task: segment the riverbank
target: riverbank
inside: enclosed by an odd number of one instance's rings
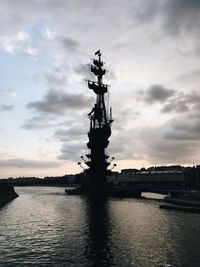
[[[164,204],[158,206],[162,209],[172,210],[189,212],[194,213],[200,213],[200,196],[199,192],[194,194],[193,194],[181,197],[181,198],[164,197],[164,201],[168,204]]]
[[[2,185],[4,184],[0,185],[0,208],[6,204],[10,201],[18,197],[18,195],[15,191],[13,186],[9,185]]]
[[[165,200],[167,203],[174,204],[182,206],[198,207],[200,208],[200,201],[198,199],[190,198],[165,198]]]

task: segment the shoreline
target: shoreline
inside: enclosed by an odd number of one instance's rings
[[[188,212],[193,213],[200,213],[200,200],[199,195],[193,195],[189,196],[184,196],[181,198],[177,198],[165,197],[165,199],[164,200],[166,204],[163,204],[159,205],[159,208],[168,210],[172,210]]]
[[[11,201],[19,196],[15,191],[13,186],[9,185],[0,185],[0,208],[7,204],[7,203]]]

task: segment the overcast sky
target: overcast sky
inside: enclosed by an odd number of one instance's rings
[[[101,49],[105,66],[109,71],[105,77],[110,86],[109,102],[113,109],[114,120],[108,153],[116,158],[117,170],[134,167],[140,168],[155,165],[181,164],[186,165],[199,164],[200,146],[200,21],[200,0],[100,0],[1,0],[0,9],[0,121],[0,177],[63,175],[67,173],[78,173],[80,169],[77,163],[87,151],[87,133],[89,129],[87,114],[91,110],[94,99],[93,94],[87,87],[84,78],[91,78],[87,65],[97,49]]]

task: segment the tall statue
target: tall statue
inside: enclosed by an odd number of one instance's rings
[[[106,190],[107,186],[107,181],[106,176],[111,172],[107,169],[110,164],[107,160],[109,156],[107,155],[106,150],[109,143],[108,140],[111,134],[111,124],[113,121],[111,117],[111,111],[109,115],[105,105],[104,95],[108,93],[108,85],[103,83],[103,77],[106,73],[106,69],[103,69],[104,63],[101,59],[101,53],[99,49],[94,55],[98,57],[91,60],[93,61],[90,67],[91,72],[93,73],[97,80],[93,81],[88,80],[88,85],[89,89],[93,90],[96,96],[96,102],[93,108],[88,114],[90,121],[90,128],[88,133],[89,141],[87,144],[89,151],[91,152],[86,155],[88,159],[85,163],[87,164],[88,168],[86,171],[88,178],[88,185],[87,183],[88,190],[91,190],[91,192],[95,192],[99,191]]]

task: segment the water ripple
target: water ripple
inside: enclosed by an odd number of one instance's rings
[[[129,199],[90,199],[86,197],[74,196],[68,196],[64,194],[64,188],[52,187],[29,187],[25,188],[16,188],[21,196],[0,210],[0,267],[20,266],[66,266],[75,267],[95,266],[149,267],[177,267],[200,266],[200,256],[199,252],[200,242],[200,215],[172,212],[158,209],[158,202]]]

